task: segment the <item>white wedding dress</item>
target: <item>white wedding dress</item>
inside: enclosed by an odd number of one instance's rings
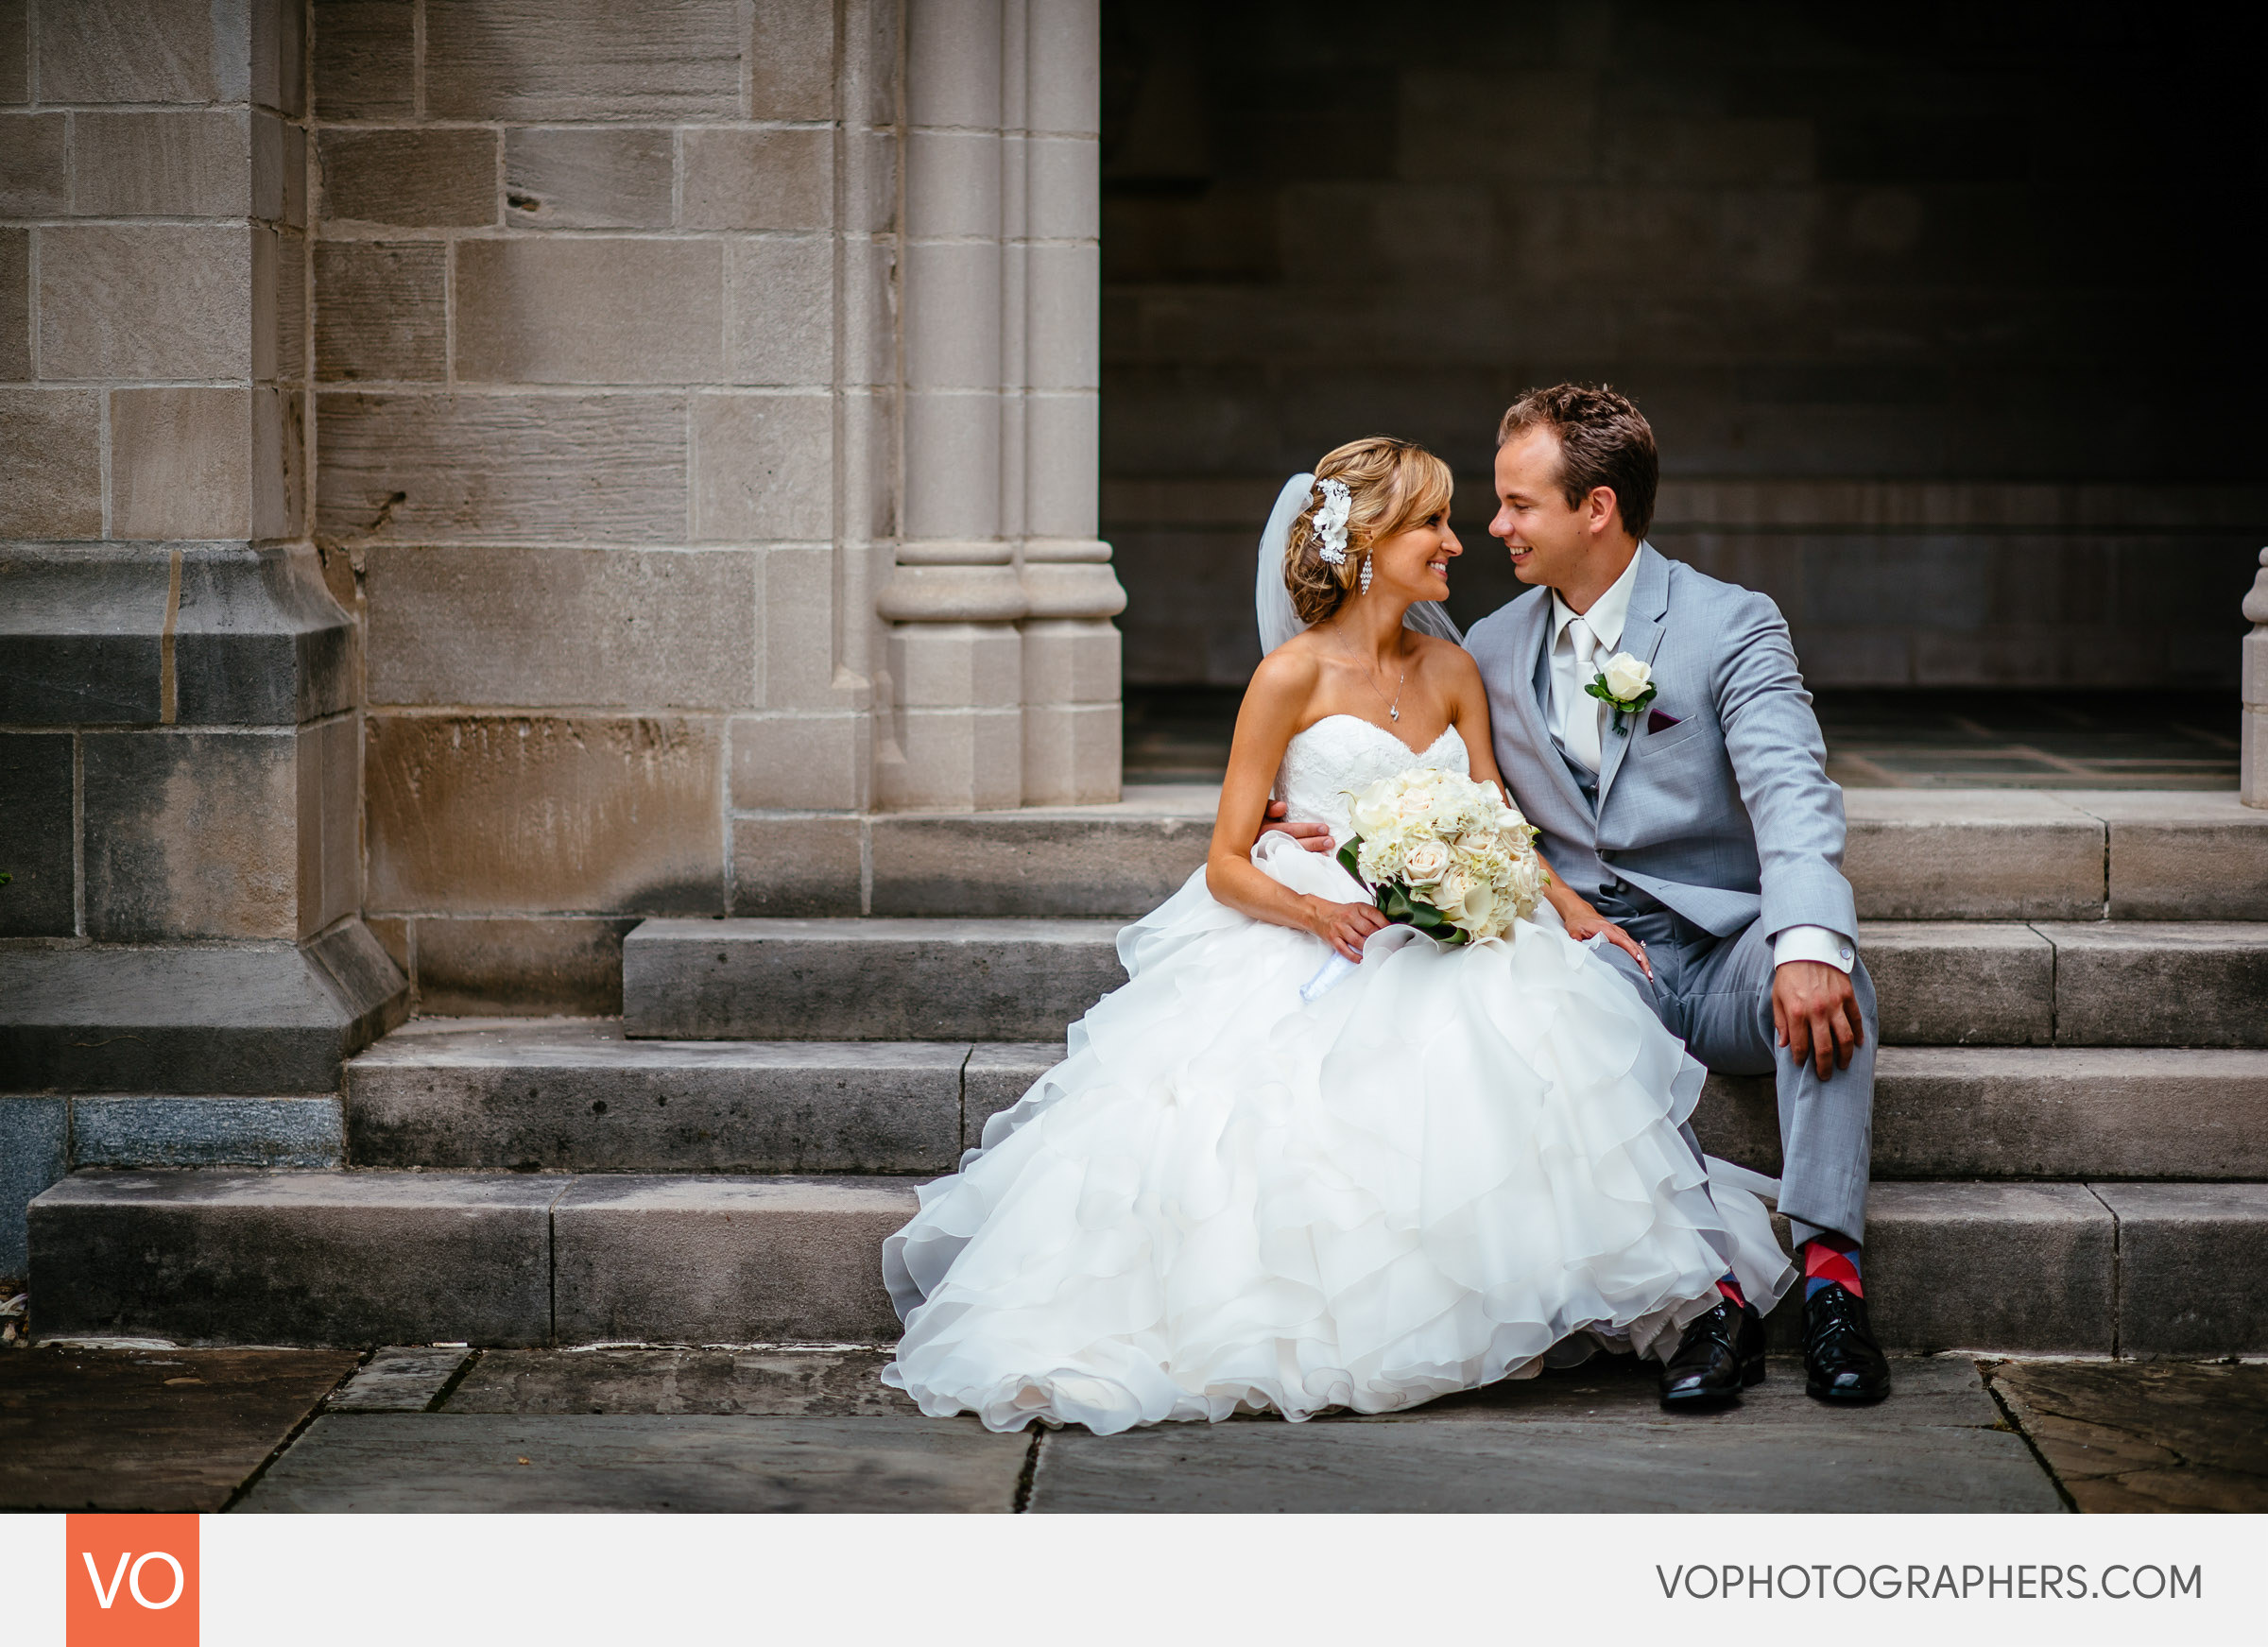
[[[1667,1354],[1730,1269],[1765,1309],[1793,1278],[1754,1191],[1771,1183],[1698,1158],[1681,1132],[1705,1075],[1607,964],[1570,938],[1547,904],[1503,940],[1450,950],[1403,930],[1311,1004],[1300,993],[1332,952],[1313,935],[1251,919],[1211,898],[1202,871],[1117,941],[1130,979],[1069,1029],[1069,1056],[988,1125],[957,1173],[923,1187],[919,1215],[885,1243],[884,1274],[906,1332],[883,1378],[936,1415],[972,1411],[992,1430],[1077,1421],[1099,1433],[1270,1408],[1294,1420],[1332,1407],[1383,1413],[1613,1347]],[[1324,821],[1347,839],[1347,794],[1417,763],[1467,772],[1467,748],[1453,726],[1419,755],[1375,723],[1332,714],[1293,738],[1277,783],[1293,817]],[[1350,902],[1368,896],[1334,860],[1271,833],[1253,849],[1255,863],[1292,888]]]

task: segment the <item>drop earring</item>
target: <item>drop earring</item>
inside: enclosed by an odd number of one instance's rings
[[[1358,592],[1366,594],[1371,585],[1372,574],[1372,558],[1366,555],[1363,560],[1358,578]]]

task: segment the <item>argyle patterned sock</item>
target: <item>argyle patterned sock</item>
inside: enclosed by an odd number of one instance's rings
[[[1805,1243],[1802,1247],[1805,1297],[1807,1301],[1830,1283],[1839,1283],[1855,1296],[1864,1297],[1860,1246],[1843,1237],[1830,1233]]]
[[[1720,1294],[1738,1308],[1745,1309],[1747,1305],[1743,1292],[1734,1276],[1729,1271],[1717,1284]]]

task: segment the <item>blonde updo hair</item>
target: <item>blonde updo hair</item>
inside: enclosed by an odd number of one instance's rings
[[[1448,465],[1422,447],[1408,441],[1377,435],[1347,443],[1327,454],[1315,467],[1316,480],[1338,479],[1348,487],[1350,494],[1346,560],[1335,566],[1324,558],[1314,516],[1324,500],[1319,486],[1312,489],[1308,503],[1294,522],[1288,537],[1283,575],[1296,614],[1310,626],[1330,618],[1356,588],[1363,560],[1373,544],[1399,535],[1450,506],[1453,483]]]

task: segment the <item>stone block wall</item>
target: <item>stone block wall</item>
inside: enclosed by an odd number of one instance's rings
[[[73,945],[306,941],[355,915],[360,905],[357,680],[351,626],[325,588],[307,534],[307,175],[303,14],[296,2],[212,6],[208,0],[23,0],[0,7],[0,937]]]
[[[868,903],[864,815],[873,808],[978,807],[1117,797],[1116,586],[1095,527],[1095,21],[1086,0],[691,0],[645,9],[595,0],[347,0],[311,9],[313,523],[333,591],[362,623],[367,643],[367,913],[429,1012],[617,1010],[621,934],[645,915],[859,914]]]
[[[619,935],[644,914],[723,914],[741,906],[730,820],[740,809],[791,804],[854,814],[870,803],[874,559],[889,567],[889,451],[896,396],[892,271],[898,209],[895,9],[824,0],[700,0],[646,9],[593,0],[351,0],[312,7],[316,532],[335,591],[363,622],[367,642],[368,905],[373,929],[419,985],[423,1010],[612,1011],[619,995]]]
[[[1131,601],[1124,625],[1128,681],[1242,683],[1257,657],[1248,585],[1257,531],[1281,478],[1342,440],[1382,429],[1427,441],[1453,463],[1465,548],[1452,609],[1469,622],[1518,591],[1485,527],[1494,420],[1519,389],[1565,378],[1614,382],[1645,407],[1662,440],[1665,482],[1655,541],[1711,573],[1770,592],[1788,613],[1810,678],[1837,684],[2236,685],[2238,602],[2268,524],[2268,489],[2259,484],[2260,336],[2246,272],[2264,181],[2247,120],[2258,21],[2204,5],[2035,16],[2009,8],[1850,10],[1754,3],[1433,4],[1399,15],[1347,2],[1232,9],[1112,0],[1105,7],[1103,521]],[[2211,223],[2191,248],[2168,225]]]
[[[1098,56],[1092,0],[0,0],[0,763],[25,797],[0,812],[0,941],[301,940],[362,915],[432,1011],[610,1011],[617,1001],[621,933],[645,915],[863,912],[868,813],[1115,799],[1118,785],[1117,586],[1096,527]]]

